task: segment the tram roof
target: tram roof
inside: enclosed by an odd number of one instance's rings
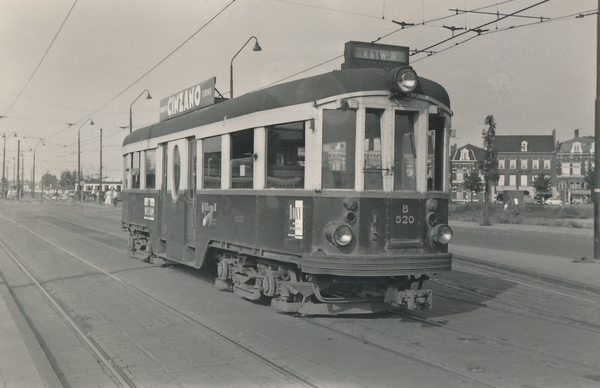
[[[371,68],[367,69],[355,69],[339,70],[270,87],[256,91],[213,105],[188,113],[184,115],[135,130],[124,139],[123,146],[134,143],[221,121],[225,116],[229,119],[257,112],[316,101],[332,96],[364,91],[389,90],[390,87],[386,70]],[[418,94],[429,96],[450,108],[449,95],[442,86],[430,80],[419,77]]]

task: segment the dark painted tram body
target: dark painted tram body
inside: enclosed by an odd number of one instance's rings
[[[163,259],[195,267],[217,265],[216,285],[251,299],[268,299],[278,311],[311,314],[363,313],[403,307],[412,308],[431,308],[432,292],[421,287],[428,275],[452,269],[447,245],[453,234],[448,226],[450,101],[442,86],[416,75],[408,65],[408,48],[348,42],[342,70],[279,85],[195,109],[135,131],[124,140],[123,149],[125,168],[122,217],[123,228],[130,233],[130,248],[136,256],[149,260]],[[198,89],[191,88],[187,99],[168,102],[169,113],[198,101]]]

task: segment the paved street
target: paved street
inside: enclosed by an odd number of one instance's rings
[[[364,317],[305,318],[280,314],[264,306],[215,289],[213,273],[180,266],[157,267],[129,257],[126,251],[126,236],[120,231],[119,210],[90,205],[51,203],[42,205],[5,202],[0,205],[0,240],[9,250],[0,250],[0,268],[3,279],[40,345],[60,386],[85,387],[133,386],[142,387],[278,387],[301,386],[336,387],[389,387],[401,385],[433,387],[501,387],[524,386],[532,387],[597,386],[598,380],[600,329],[599,296],[561,287],[560,291],[548,283],[533,281],[531,285],[509,281],[505,272],[500,276],[486,269],[460,262],[452,273],[434,276],[427,286],[434,290],[434,309],[408,313],[387,313]],[[505,239],[525,234],[523,230],[497,231],[491,238],[475,225],[455,226],[458,243],[471,244],[470,239],[489,241],[486,249],[495,250],[506,245]],[[66,318],[32,283],[12,257],[18,259],[67,314]],[[556,236],[547,240],[542,233],[528,233],[531,246],[548,243],[567,244]],[[91,343],[81,338],[67,320],[72,318]],[[102,362],[105,357],[117,370],[116,374]],[[519,256],[515,246],[506,254]]]

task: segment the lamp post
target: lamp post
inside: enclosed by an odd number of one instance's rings
[[[32,194],[32,198],[34,198],[35,188],[35,152],[36,148],[40,145],[45,146],[44,140],[40,139],[40,141],[33,149],[33,161],[32,180],[32,187],[33,185]],[[43,196],[43,186],[41,183],[40,187],[40,191],[42,198]]]
[[[12,136],[17,137],[16,132],[13,131],[10,135],[6,136],[5,134],[2,134],[2,138],[4,143],[3,152],[3,163],[2,184],[2,197],[4,200],[6,196],[5,189],[5,171],[6,167],[5,164],[6,144],[6,139]]]
[[[79,127],[78,132],[78,168],[77,183],[76,181],[78,194],[77,197],[79,202],[81,202],[81,181],[80,162],[80,158],[81,154],[80,147],[80,131],[82,127],[86,124],[88,120],[90,121],[90,125],[94,125],[92,118],[88,118],[90,119],[85,120],[83,124]]]
[[[100,160],[99,179],[100,186],[99,189],[99,203],[102,204],[103,193],[102,168],[103,168],[102,163],[102,128],[100,128]]]
[[[230,98],[232,99],[234,98],[233,89],[233,61],[235,58],[249,42],[253,39],[255,39],[255,47],[254,45],[253,51],[262,51],[262,49],[259,44],[257,39],[254,35],[248,39],[248,40],[234,56],[231,61],[230,68]]]
[[[130,133],[132,133],[132,107],[135,102],[145,93],[143,92],[147,92],[147,96],[146,99],[152,99],[152,98],[148,90],[146,89],[131,103],[130,108],[130,126],[129,124]]]

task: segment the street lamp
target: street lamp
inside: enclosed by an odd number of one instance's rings
[[[32,198],[34,198],[35,188],[35,152],[36,148],[40,145],[45,146],[44,140],[40,139],[40,142],[34,147],[33,148],[33,162],[32,181],[32,187],[33,185],[32,194]],[[42,197],[43,195],[43,186],[41,183],[40,188],[40,193]]]
[[[152,98],[148,90],[146,89],[131,103],[130,108],[130,126],[129,124],[130,133],[132,133],[132,107],[135,102],[142,96],[144,92],[147,92],[147,96],[146,99],[152,99]]]
[[[257,39],[254,35],[248,39],[248,40],[234,56],[231,61],[230,68],[230,98],[232,99],[234,98],[233,91],[233,61],[235,58],[249,42],[253,39],[255,39],[255,45],[253,49],[253,51],[262,51],[262,49],[259,44]]]
[[[80,131],[82,127],[86,124],[88,120],[90,121],[90,125],[94,125],[92,118],[89,118],[79,127],[78,132],[78,168],[77,183],[78,199],[80,203],[81,201],[81,181],[80,162],[80,158],[81,154],[80,149]]]
[[[2,134],[2,138],[4,143],[3,152],[3,162],[2,183],[2,198],[5,199],[5,178],[5,162],[6,146],[6,142],[7,138],[12,137],[10,136],[17,137],[16,132],[13,131],[10,135],[6,136],[5,134]]]

